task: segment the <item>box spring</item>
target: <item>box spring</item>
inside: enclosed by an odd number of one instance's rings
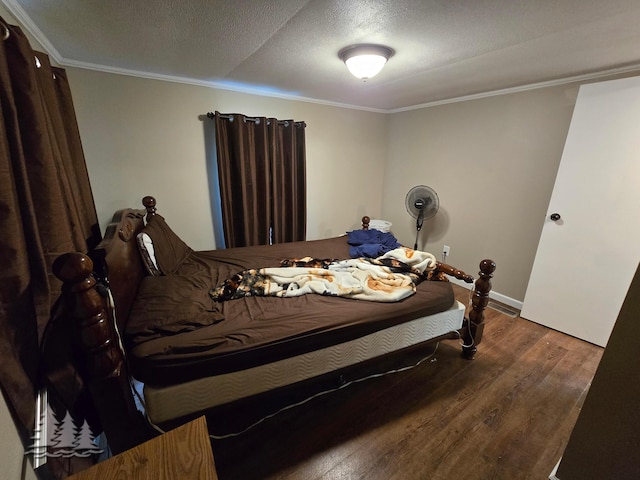
[[[305,380],[424,342],[458,330],[462,327],[465,306],[457,301],[449,310],[396,325],[353,340],[259,366],[229,373],[203,378],[165,387],[144,386],[144,395],[148,417],[155,423],[160,423],[257,394]]]

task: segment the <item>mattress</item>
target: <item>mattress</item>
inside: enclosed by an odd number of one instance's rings
[[[424,342],[458,330],[462,327],[465,309],[464,305],[456,301],[453,306],[445,311],[394,325],[342,343],[331,345],[295,356],[241,370],[189,381],[179,384],[161,387],[146,384],[143,389],[147,414],[153,422],[160,423],[237,400],[315,377],[342,368],[354,365],[379,356]]]
[[[418,285],[415,294],[399,302],[381,303],[310,294],[295,298],[249,297],[218,303],[209,298],[208,291],[237,272],[249,268],[278,266],[281,260],[308,256],[319,259],[349,259],[347,236],[324,240],[191,253],[174,275],[145,278],[140,285],[126,326],[125,335],[129,363],[134,377],[151,388],[169,387],[216,376],[223,378],[227,374],[249,371],[263,365],[278,365],[280,361],[316,352],[335,345],[343,345],[387,328],[449,310],[455,302],[452,288],[448,282],[424,281]]]

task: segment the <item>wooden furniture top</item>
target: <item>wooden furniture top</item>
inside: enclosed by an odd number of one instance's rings
[[[123,452],[71,477],[67,480],[112,480],[125,478],[131,480],[170,480],[179,479],[183,480],[218,479],[206,423],[204,416]]]

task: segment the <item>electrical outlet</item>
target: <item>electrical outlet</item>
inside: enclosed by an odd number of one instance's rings
[[[445,257],[450,255],[450,247],[448,245],[444,245],[443,247],[443,251],[442,252]]]

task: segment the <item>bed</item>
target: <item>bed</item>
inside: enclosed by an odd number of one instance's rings
[[[449,265],[433,261],[413,290],[400,301],[369,301],[340,296],[313,293],[286,298],[247,294],[216,302],[213,297],[236,283],[238,273],[263,268],[325,268],[351,258],[347,236],[311,241],[207,251],[192,251],[156,211],[156,200],[149,196],[143,198],[144,209],[124,209],[116,212],[101,244],[87,255],[73,252],[57,258],[53,271],[63,282],[64,311],[75,320],[79,348],[83,357],[81,373],[88,385],[111,447],[116,452],[132,447],[147,437],[149,420],[154,424],[175,421],[234,401],[310,381],[330,373],[372,362],[383,356],[393,355],[443,339],[461,339],[463,357],[472,360],[483,335],[484,319],[495,263],[488,259],[480,262],[479,278],[475,281],[469,313],[465,316],[466,307],[455,300],[447,275],[472,284],[473,277]],[[130,379],[144,383],[145,419],[136,408]],[[367,230],[369,218],[364,216],[362,229]],[[420,253],[405,249],[410,255]]]

